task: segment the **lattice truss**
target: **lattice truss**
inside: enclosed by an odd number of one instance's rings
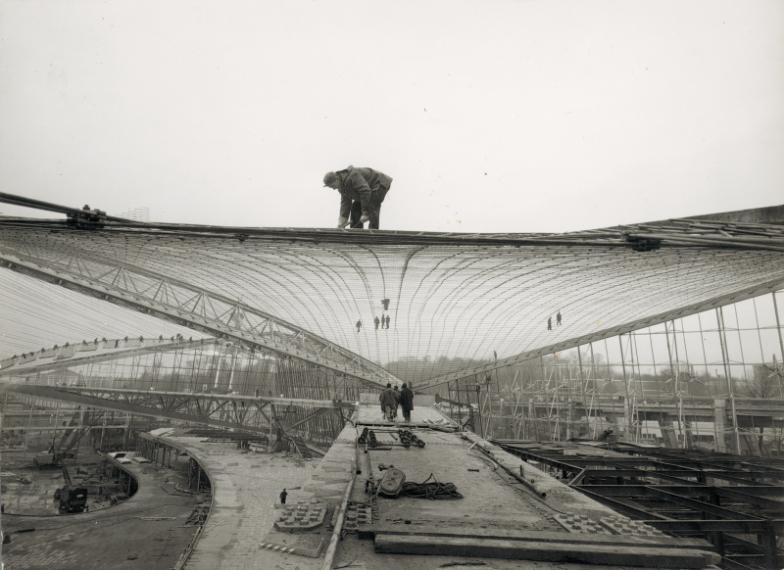
[[[378,383],[394,381],[401,362],[407,362],[406,379],[425,381],[444,369],[439,359],[452,358],[464,368],[435,380],[455,378],[596,340],[781,288],[784,283],[784,232],[779,224],[738,224],[683,220],[570,234],[471,235],[309,230],[260,230],[166,225],[110,224],[101,229],[79,230],[56,222],[0,220],[0,266],[156,317],[136,325],[150,327],[146,334],[157,337],[161,327],[150,326],[159,319],[212,336],[237,340]],[[73,318],[68,309],[52,303],[28,315],[43,330]],[[0,283],[8,304],[30,303],[26,288],[11,292],[9,272],[2,271]],[[68,336],[46,339],[26,331],[31,351]],[[114,314],[107,303],[93,303],[96,320]],[[9,356],[9,340],[17,341],[12,330],[0,342],[0,356]],[[389,316],[389,329],[373,321]],[[556,326],[557,312],[563,324]]]
[[[16,386],[16,399],[21,402],[47,400],[68,401],[85,406],[103,407],[123,412],[195,422],[221,428],[238,428],[254,432],[263,432],[276,427],[286,430],[295,430],[325,412],[338,412],[344,409],[349,415],[354,404],[327,400],[275,398],[269,398],[201,393],[185,394],[181,392],[175,392],[71,386],[64,388],[28,385]]]

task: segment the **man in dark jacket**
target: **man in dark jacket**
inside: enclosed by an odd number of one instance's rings
[[[411,389],[404,383],[400,392],[400,406],[402,407],[404,419],[405,422],[410,423],[411,419],[411,412],[413,409],[413,403],[414,395]]]
[[[371,168],[350,166],[343,170],[327,173],[323,178],[324,186],[338,190],[341,195],[341,200],[338,227],[342,229],[348,224],[350,219],[351,228],[363,228],[365,222],[369,222],[369,229],[379,229],[380,207],[392,183],[392,178]]]
[[[380,394],[379,399],[384,418],[387,421],[394,421],[394,411],[397,404],[397,399],[390,383],[388,383],[385,389]]]

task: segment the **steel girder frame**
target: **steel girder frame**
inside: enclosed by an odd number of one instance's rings
[[[3,388],[28,397],[74,402],[88,406],[115,410],[143,416],[165,418],[222,428],[227,428],[255,433],[267,433],[272,428],[279,427],[285,431],[294,429],[326,411],[346,408],[353,409],[353,403],[324,400],[312,400],[292,398],[259,398],[250,396],[148,391],[141,390],[61,387],[12,384]],[[276,406],[283,406],[311,409],[315,411],[290,425],[286,425],[281,422]]]
[[[763,485],[778,488],[779,481],[784,481],[784,473],[778,470],[764,469],[736,469],[716,468],[708,470],[697,467],[661,461],[654,459],[641,457],[629,458],[616,458],[598,457],[582,458],[574,456],[554,456],[530,451],[511,444],[498,442],[507,450],[525,459],[529,459],[575,474],[570,484],[576,485],[588,477],[612,477],[655,478],[680,484],[693,484],[685,477],[694,477],[704,485],[706,479],[716,479],[744,485],[756,483],[756,479],[770,479],[776,482],[775,486],[763,482]]]
[[[784,495],[781,485],[784,472],[775,468],[769,468],[738,461],[728,469],[713,458],[710,465],[705,466],[703,461],[669,456],[661,460],[644,456],[626,457],[567,456],[557,453],[527,450],[523,446],[499,442],[508,451],[572,475],[569,485],[623,514],[646,523],[665,532],[703,535],[712,539],[730,568],[744,567],[739,560],[763,562],[758,567],[777,569],[776,533],[784,532],[784,521],[781,517]],[[731,534],[757,534],[757,544]],[[725,480],[733,486],[706,484],[707,479]],[[645,450],[635,445],[635,453],[643,454]],[[761,482],[757,479],[771,479],[773,483]],[[617,484],[605,484],[609,478]],[[650,479],[659,480],[656,484],[649,483]],[[741,464],[749,470],[738,468]]]
[[[127,414],[119,418],[112,418],[113,422],[124,422],[111,424],[106,423],[108,414],[115,411],[104,408],[83,408],[79,406],[69,409],[58,408],[51,410],[32,412],[32,405],[30,411],[3,413],[4,419],[12,418],[13,426],[4,425],[1,431],[48,432],[69,432],[82,427],[87,431],[102,429],[103,430],[128,429],[130,418]],[[51,425],[31,425],[30,421],[33,417],[54,420]],[[71,418],[67,425],[61,425],[56,421],[58,417],[67,418],[69,413]],[[19,421],[28,421],[20,426]],[[75,414],[79,416],[78,420],[74,419]]]
[[[0,242],[0,266],[123,306],[127,307],[221,338],[239,341],[250,347],[260,348],[297,358],[376,385],[389,383],[400,384],[399,380],[381,366],[355,353],[288,322],[218,293],[195,287],[182,281],[127,264],[121,264],[71,247],[55,251],[45,250],[28,243],[24,245],[25,251],[20,251]]]

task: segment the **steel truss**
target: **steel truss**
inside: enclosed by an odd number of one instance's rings
[[[399,380],[379,365],[353,352],[282,319],[261,311],[238,300],[126,263],[119,263],[73,246],[62,245],[56,249],[39,247],[30,242],[15,242],[5,240],[0,243],[0,266],[123,306],[131,308],[219,338],[239,341],[249,347],[265,349],[293,357],[366,381],[384,385],[389,382],[399,385]]]
[[[784,459],[760,458],[754,459],[723,454],[706,454],[658,448],[647,448],[625,443],[611,446],[612,451],[624,453],[632,456],[586,454],[564,454],[564,448],[509,441],[497,441],[504,449],[555,473],[576,489],[623,514],[671,534],[702,537],[712,541],[723,558],[722,567],[734,569],[755,568],[780,569],[776,540],[784,531]]]
[[[308,422],[325,413],[336,413],[343,419],[345,410],[353,410],[355,403],[325,400],[313,400],[297,398],[266,398],[250,396],[121,389],[86,387],[58,387],[23,384],[13,384],[6,387],[18,394],[38,398],[72,402],[92,407],[116,410],[135,415],[178,420],[219,428],[227,428],[257,434],[279,429],[285,433],[300,429]]]

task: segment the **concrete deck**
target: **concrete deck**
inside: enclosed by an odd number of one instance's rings
[[[368,395],[321,462],[310,463],[277,454],[249,453],[227,443],[206,442],[201,438],[167,437],[163,439],[188,451],[206,469],[214,488],[213,509],[186,569],[191,570],[267,570],[321,570],[342,501],[351,484],[348,513],[331,567],[358,570],[419,570],[452,566],[505,570],[517,568],[576,570],[618,568],[626,555],[635,564],[622,562],[620,567],[643,567],[656,559],[658,567],[685,568],[709,567],[715,558],[694,545],[676,544],[675,538],[646,535],[646,529],[625,528],[622,536],[601,526],[602,521],[618,525],[630,521],[471,433],[452,431],[456,426],[437,411],[424,405],[415,407],[411,425],[384,423],[378,402]],[[381,466],[390,464],[405,471],[407,481],[422,482],[430,477],[455,484],[463,499],[431,500],[410,497],[386,498],[366,493],[366,480],[382,478]],[[284,486],[289,489],[288,507],[299,504],[303,512],[326,511],[324,522],[311,529],[288,531],[274,528],[283,511],[278,504],[278,494]],[[398,428],[411,429],[425,444],[425,448],[401,446]],[[376,431],[377,447],[366,450],[355,442],[365,426]],[[569,559],[586,559],[586,550],[593,564],[573,563]],[[525,484],[508,473],[517,473],[522,465]]]

